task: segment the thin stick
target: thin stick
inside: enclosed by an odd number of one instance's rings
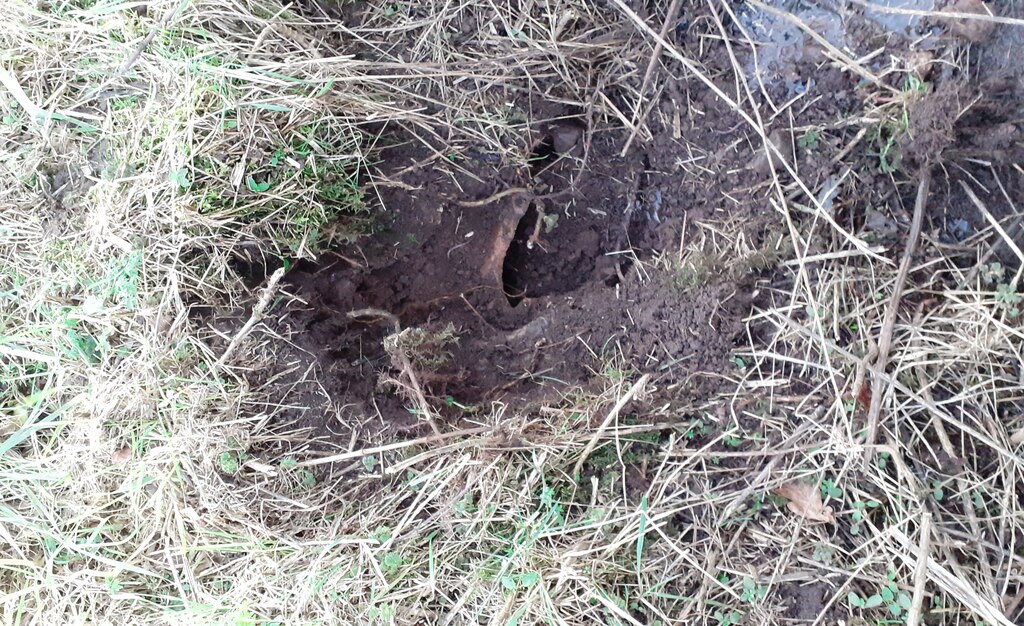
[[[335,455],[301,461],[296,464],[297,467],[305,467],[351,460],[413,446],[430,444],[454,438],[479,434],[491,431],[492,427],[476,427],[457,431],[431,435],[411,440],[397,442],[379,446],[357,450]]]
[[[500,200],[511,195],[522,194],[527,194],[531,191],[523,187],[514,187],[496,193],[484,199],[471,201],[456,201],[459,205],[467,208],[482,207]]]
[[[891,535],[907,554],[898,551],[899,556],[909,563],[912,562],[916,565],[924,560],[931,581],[986,623],[1003,626],[1014,626],[1002,611],[993,603],[980,594],[964,577],[958,576],[931,558],[926,554],[922,554],[906,535],[896,528],[890,530]]]
[[[918,547],[918,560],[914,576],[914,592],[911,606],[908,613],[907,626],[918,626],[921,615],[921,609],[927,577],[927,562],[930,543],[931,521],[931,513],[922,511],[919,542]]]
[[[653,52],[646,69],[637,98],[632,117],[633,128],[619,156],[625,157],[635,137],[640,126],[639,121],[641,109],[643,108],[643,98],[664,49],[661,41],[657,41]],[[668,9],[660,34],[660,38],[664,39],[667,35],[670,24],[674,21],[680,7],[682,0],[674,0]]]
[[[132,55],[128,58],[116,72],[117,77],[123,76],[138,60],[155,37],[158,32],[158,28],[153,28],[147,34],[136,48]]]
[[[904,288],[921,230],[924,210],[928,196],[932,176],[929,168],[925,168],[921,173],[911,226],[900,267],[896,279],[891,297],[885,315],[878,342],[878,355],[872,367],[873,374],[870,406],[867,419],[867,433],[865,444],[864,467],[868,466],[873,457],[873,450],[877,434],[884,382],[882,374],[887,367],[894,328]]]
[[[575,192],[571,189],[539,195],[535,194],[529,189],[522,187],[514,187],[496,193],[486,198],[479,200],[468,201],[462,200],[456,200],[456,203],[460,206],[468,208],[475,208],[485,206],[503,199],[509,196],[522,194],[529,195],[532,200],[542,200],[555,198]]]
[[[216,362],[213,369],[220,369],[243,339],[247,336],[254,326],[262,320],[266,309],[270,304],[276,293],[279,283],[285,272],[284,267],[280,267],[272,274],[258,302],[254,307],[251,315],[245,324],[230,342],[222,355]]]
[[[186,6],[186,2],[181,2],[171,11],[164,16],[147,34],[135,49],[133,53],[122,65],[116,73],[115,78],[123,76],[138,60],[159,32],[161,30],[167,27],[175,18],[182,7]]]
[[[861,0],[850,0],[855,4],[859,5],[874,11],[886,13],[926,17],[932,19],[961,20],[971,20],[1017,26],[1024,26],[1024,19],[977,13],[953,12],[902,8]]]
[[[650,374],[643,374],[618,401],[609,412],[602,423],[593,435],[581,454],[575,466],[573,475],[578,476],[584,463],[596,446],[601,436],[622,409],[646,384],[650,378]]]
[[[400,362],[409,380],[413,390],[414,396],[422,413],[435,434],[440,435],[441,432],[433,416],[431,408],[427,402],[412,365],[408,358],[400,348],[396,352]]]

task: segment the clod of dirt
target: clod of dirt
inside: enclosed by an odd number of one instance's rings
[[[982,43],[988,40],[994,31],[996,26],[994,22],[978,19],[951,18],[946,21],[950,33],[958,37],[973,43]],[[988,16],[993,15],[983,0],[957,0],[945,8],[947,12],[972,14]]]
[[[782,163],[772,150],[765,151],[762,146],[758,151],[757,156],[750,162],[750,168],[759,175],[766,176],[782,167]],[[777,129],[768,136],[769,142],[788,160],[792,160],[788,157],[792,152],[792,137],[789,131],[782,129]]]
[[[960,87],[951,83],[942,83],[933,93],[909,103],[907,132],[901,139],[901,152],[906,162],[919,165],[938,162],[944,152],[953,142],[955,137],[954,126],[960,114],[962,97]]]
[[[550,129],[553,147],[555,152],[561,155],[568,154],[578,143],[583,134],[584,129],[581,125],[570,122],[566,122]]]
[[[928,81],[931,77],[935,68],[936,62],[936,56],[934,51],[928,50],[916,50],[909,53],[906,59],[907,64],[921,81]]]
[[[808,623],[819,617],[825,608],[829,596],[832,591],[828,584],[823,582],[812,582],[808,584],[786,583],[779,586],[778,594],[787,608],[784,616],[790,619],[808,620]],[[839,623],[838,620],[825,620],[825,623]]]
[[[899,231],[899,226],[890,216],[882,211],[875,208],[869,208],[865,214],[864,229],[880,239],[887,239],[895,236]]]

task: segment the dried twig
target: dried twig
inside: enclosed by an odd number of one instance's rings
[[[597,445],[601,436],[624,407],[634,396],[641,391],[651,377],[650,374],[643,374],[617,402],[609,412],[602,423],[595,432],[581,454],[574,468],[573,475],[579,475],[583,465],[586,460]]]
[[[431,444],[450,439],[480,434],[491,431],[491,427],[475,427],[467,429],[451,432],[435,434],[415,439],[387,444],[318,458],[304,460],[295,464],[299,467],[305,467],[352,460],[414,446]]]
[[[530,189],[523,187],[516,187],[506,189],[479,200],[456,200],[455,202],[460,206],[468,208],[476,208],[485,206],[499,201],[510,196],[519,195],[528,195],[531,200],[542,200],[555,198],[574,193],[574,189],[567,189],[546,194],[534,194]]]
[[[280,281],[286,272],[282,266],[272,274],[265,289],[247,321],[230,342],[222,355],[216,362],[213,369],[220,369],[243,339],[247,336],[254,326],[262,320],[265,312],[275,295]]]
[[[864,0],[849,0],[853,3],[875,12],[913,16],[926,17],[932,19],[955,20],[971,20],[983,22],[1016,26],[1024,26],[1024,19],[979,13],[940,11],[902,8]]]
[[[909,610],[907,620],[907,626],[917,626],[920,620],[925,585],[927,581],[927,556],[929,552],[931,525],[931,514],[926,511],[921,514],[920,536],[918,546],[918,560],[914,575],[914,591],[912,599],[912,604]]]
[[[116,72],[115,77],[123,76],[138,60],[155,37],[160,31],[168,26],[175,18],[182,7],[186,6],[185,3],[181,3],[159,20],[157,23],[147,34],[137,46],[133,53],[122,65]]]
[[[884,379],[882,375],[888,363],[894,328],[904,288],[920,234],[925,206],[928,196],[931,180],[931,170],[927,168],[921,172],[912,221],[903,256],[880,332],[878,342],[878,355],[872,367],[873,374],[870,405],[867,420],[867,430],[864,461],[866,468],[873,457],[873,448],[876,438],[882,399],[884,392]]]
[[[503,190],[483,199],[470,201],[461,200],[456,202],[460,206],[470,208],[480,207],[488,205],[510,196],[521,194],[529,194],[530,190],[524,187],[516,187]]]
[[[990,624],[998,624],[1002,626],[1014,626],[998,607],[976,591],[969,581],[957,575],[925,554],[899,529],[893,528],[890,532],[896,543],[903,549],[897,552],[908,564],[912,563],[915,567],[924,560],[928,578],[943,590],[970,610],[979,618]]]

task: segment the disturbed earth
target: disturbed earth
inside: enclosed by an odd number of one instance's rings
[[[897,235],[913,203],[915,171],[940,156],[956,165],[935,188],[925,234],[948,252],[987,224],[956,182],[967,176],[991,185],[992,164],[1021,154],[1022,69],[1014,58],[1022,34],[1012,29],[965,30],[962,26],[864,10],[783,5],[820,35],[819,41],[767,7],[743,4],[726,23],[731,35],[756,42],[758,55],[704,39],[696,14],[680,19],[672,35],[677,46],[700,60],[733,106],[677,65],[646,95],[649,136],[626,129],[618,118],[562,104],[537,93],[517,92],[510,105],[525,119],[513,144],[502,151],[466,140],[419,137],[402,127],[376,127],[375,169],[367,173],[366,200],[376,212],[376,232],[291,269],[284,282],[289,299],[273,329],[291,339],[273,368],[287,408],[276,419],[275,428],[301,431],[308,446],[324,447],[426,433],[419,395],[450,425],[494,413],[493,408],[557,403],[565,395],[630,371],[652,373],[678,397],[695,398],[733,387],[742,364],[733,349],[765,338],[747,335],[743,320],[759,303],[767,288],[787,290],[787,279],[774,269],[794,256],[777,193],[799,200],[798,178],[846,231],[884,245],[893,259],[900,253]],[[874,53],[865,76],[836,61],[820,40],[857,58]],[[761,133],[737,115],[736,107],[750,109],[749,97],[772,114]],[[952,71],[943,59],[962,58],[969,46],[968,72]],[[996,200],[988,207],[998,219],[1013,211],[1009,202]],[[632,109],[611,88],[604,108]],[[766,137],[787,162],[766,156]],[[914,59],[917,65],[892,67],[893,59]],[[809,242],[808,255],[829,242]],[[870,124],[860,121],[867,109],[876,117]],[[964,0],[950,10],[973,10]],[[928,32],[927,46],[914,44]]]

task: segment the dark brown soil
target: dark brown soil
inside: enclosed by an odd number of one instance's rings
[[[694,197],[653,164],[670,166],[675,154],[669,141],[661,153],[637,149],[624,158],[617,157],[625,137],[621,132],[593,132],[588,167],[580,169],[584,137],[580,121],[564,119],[539,131],[529,169],[478,158],[454,162],[434,156],[423,145],[408,142],[383,150],[377,191],[382,213],[380,232],[326,259],[318,266],[303,265],[288,275],[289,290],[307,304],[290,308],[280,327],[328,374],[322,378],[327,396],[353,414],[377,415],[397,428],[413,427],[408,396],[380,383],[382,376],[400,378],[382,344],[392,325],[368,316],[350,317],[349,312],[371,308],[395,315],[403,328],[420,328],[437,334],[452,325],[459,341],[445,348],[444,362],[417,372],[430,403],[456,419],[493,402],[557,401],[560,395],[614,369],[660,372],[681,378],[694,371],[722,371],[740,330],[740,318],[749,308],[749,296],[733,282],[710,276],[705,284],[683,289],[669,272],[651,269],[654,255],[679,243],[682,219],[711,219],[719,207]],[[737,197],[750,198],[750,191],[736,190]],[[504,190],[524,190],[499,197]]]
[[[835,593],[835,587],[825,582],[812,582],[819,576],[809,573],[807,582],[801,583],[785,583],[780,585],[777,592],[778,598],[783,608],[783,615],[784,623],[799,624],[811,624],[820,616],[825,605]],[[825,623],[835,623],[834,620],[826,620]],[[838,618],[841,614],[832,616]]]

